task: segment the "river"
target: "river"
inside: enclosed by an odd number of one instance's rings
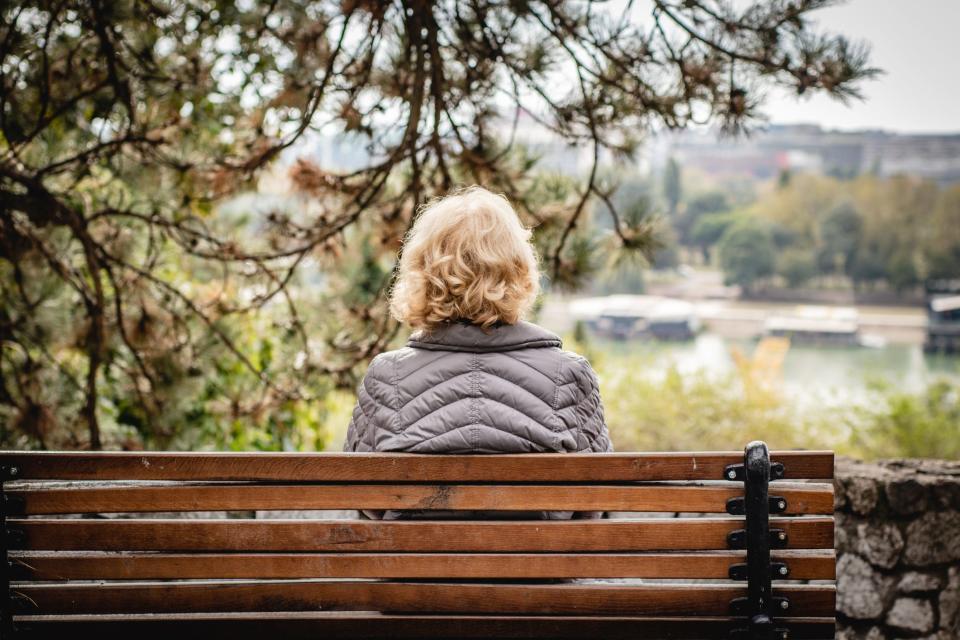
[[[776,361],[769,375],[777,376],[785,391],[801,401],[824,403],[845,403],[862,398],[873,381],[883,381],[905,391],[919,392],[932,381],[942,377],[960,380],[960,357],[936,354],[925,354],[922,349],[925,321],[924,309],[914,307],[858,307],[862,334],[878,338],[876,347],[817,346],[793,343]],[[763,319],[769,313],[793,309],[796,305],[744,303],[737,301],[706,301],[695,304],[705,328],[692,340],[672,342],[645,340],[617,341],[591,337],[591,348],[610,358],[627,358],[648,369],[654,377],[674,367],[683,372],[701,371],[722,376],[736,371],[736,352],[748,359],[754,358],[759,341]],[[547,301],[539,316],[539,321],[546,327],[568,337],[573,329],[573,321],[567,309],[570,299],[555,298]]]

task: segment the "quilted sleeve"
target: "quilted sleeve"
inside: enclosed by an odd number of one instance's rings
[[[580,435],[578,442],[580,452],[612,452],[613,448],[605,421],[597,376],[586,358],[578,357],[576,378],[581,399],[578,406],[578,416],[580,427]],[[591,511],[593,512],[576,512],[571,515],[573,520],[599,519],[609,517],[605,512]]]
[[[579,371],[577,377],[582,399],[578,408],[581,434],[580,445],[580,451],[588,452],[612,452],[613,448],[605,421],[603,407],[600,395],[599,382],[595,372],[585,358],[578,358]]]
[[[359,399],[354,408],[352,417],[348,427],[346,439],[343,450],[346,452],[358,452],[373,451],[367,445],[364,437],[371,433],[371,426],[360,405]]]
[[[349,425],[343,450],[347,452],[371,452],[376,451],[377,419],[383,417],[382,406],[378,399],[381,394],[377,387],[385,384],[381,379],[384,374],[385,363],[383,353],[372,360],[364,377],[357,389],[357,399]]]
[[[372,452],[376,450],[376,425],[375,418],[377,414],[378,402],[370,391],[371,387],[376,385],[379,366],[378,361],[382,364],[382,358],[378,357],[371,362],[366,374],[357,389],[357,399],[349,425],[343,451],[348,452]],[[384,510],[359,510],[356,517],[361,519],[380,520],[384,519]]]

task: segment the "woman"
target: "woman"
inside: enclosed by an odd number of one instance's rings
[[[459,454],[612,451],[595,374],[584,357],[561,350],[561,341],[554,333],[522,320],[539,291],[539,274],[530,231],[523,227],[515,211],[504,197],[475,186],[433,202],[423,210],[405,241],[390,306],[394,317],[416,329],[406,347],[374,357],[358,392],[358,400],[347,435],[345,450]],[[417,517],[413,512],[365,512],[373,518]],[[571,518],[571,512],[550,512],[539,516],[552,519]],[[431,512],[430,517],[450,515]]]

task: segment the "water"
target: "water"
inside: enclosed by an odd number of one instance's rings
[[[846,403],[866,397],[871,382],[882,381],[904,391],[915,392],[921,391],[934,380],[944,377],[960,381],[960,357],[924,354],[921,346],[916,344],[892,344],[879,348],[798,345],[791,344],[779,367],[770,372],[778,377],[784,391],[802,401],[813,402]],[[698,335],[694,340],[678,342],[660,342],[641,340],[621,342],[591,338],[591,348],[609,358],[628,358],[647,368],[652,376],[662,375],[671,367],[686,373],[701,371],[718,375],[732,374],[738,369],[733,354],[736,349],[749,359],[756,348],[759,340],[728,338],[709,331]]]
[[[869,397],[871,385],[879,381],[907,393],[919,393],[936,379],[947,378],[960,382],[960,355],[924,354],[922,349],[926,320],[924,308],[861,306],[856,308],[862,336],[878,337],[879,348],[859,346],[819,346],[793,342],[779,358],[776,349],[766,350],[766,358],[759,358],[760,367],[753,367],[753,377],[772,382],[798,404],[823,404],[835,406],[859,403]],[[754,357],[765,320],[771,314],[791,313],[797,304],[730,300],[693,300],[695,311],[706,328],[692,340],[677,342],[661,342],[650,340],[617,341],[590,336],[590,349],[607,360],[628,360],[630,366],[641,367],[652,377],[662,376],[672,367],[683,373],[703,372],[709,375],[725,376],[737,373],[736,352],[748,361]],[[563,336],[571,336],[575,323],[571,308],[572,298],[547,297],[538,319],[545,326]]]

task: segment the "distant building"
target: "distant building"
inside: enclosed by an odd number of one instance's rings
[[[689,130],[669,134],[655,147],[653,165],[661,165],[671,156],[683,165],[697,168],[711,175],[746,175],[761,179],[771,178],[784,170],[800,171],[845,176],[871,173],[884,177],[900,174],[916,175],[945,184],[960,181],[960,134],[900,134],[874,130],[856,131],[841,131],[825,130],[815,125],[773,125],[748,137],[724,138],[709,130]]]
[[[635,161],[628,161],[636,171],[645,172],[662,168],[672,156],[682,165],[716,176],[747,176],[767,180],[786,170],[848,177],[868,173],[885,177],[900,174],[915,175],[945,184],[960,182],[960,134],[901,134],[875,130],[853,131],[826,130],[816,125],[793,125],[774,125],[745,137],[721,137],[716,131],[702,128],[660,133],[647,138]],[[592,145],[567,142],[528,112],[520,110],[515,123],[513,116],[500,118],[494,128],[503,145],[511,140],[537,158],[538,168],[571,176],[584,176],[594,163]],[[373,161],[362,136],[341,134],[311,134],[281,157],[288,164],[298,157],[308,157],[326,170],[351,172]],[[624,159],[616,158],[606,149],[599,149],[599,164],[623,166]]]
[[[960,352],[960,280],[938,280],[928,283],[927,287],[928,295],[927,304],[928,318],[927,333],[923,349],[928,352],[936,352],[953,353]]]

